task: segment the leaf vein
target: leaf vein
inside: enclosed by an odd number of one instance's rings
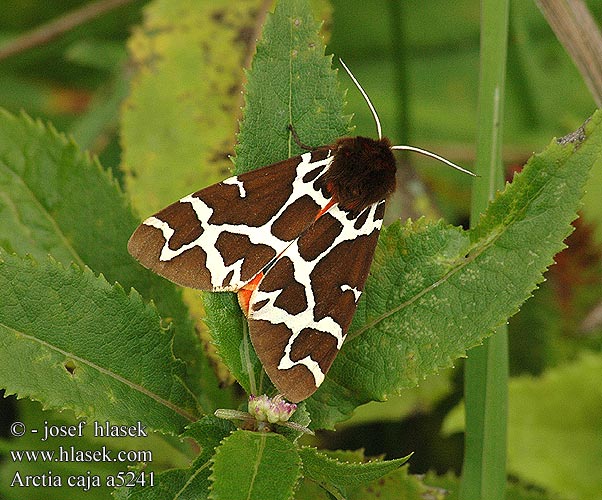
[[[26,333],[15,329],[1,322],[0,325],[5,328],[16,336],[21,336],[31,341],[36,342],[50,350],[61,354],[66,357],[79,362],[103,374],[108,376],[138,392],[152,399],[158,403],[170,409],[181,416],[192,422],[197,420],[193,415],[169,401],[140,385],[133,382],[118,374],[100,366],[86,359],[72,353],[66,351],[48,342]]]
[[[40,201],[32,190],[22,177],[18,175],[15,171],[8,167],[5,169],[21,184],[25,191],[29,194],[32,201],[36,206],[41,214],[47,219],[57,236],[58,240],[62,242],[74,259],[77,264],[82,267],[85,267],[85,263],[76,251],[63,231],[47,209]]]

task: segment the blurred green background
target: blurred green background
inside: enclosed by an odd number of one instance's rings
[[[380,115],[384,131],[394,142],[426,147],[469,167],[474,160],[479,38],[479,4],[477,0],[384,1],[365,2],[333,0],[331,17],[324,29],[329,34],[328,51],[346,61],[370,95]],[[128,93],[128,80],[137,70],[127,62],[125,43],[134,26],[142,21],[142,9],[147,1],[136,0],[70,30],[55,40],[0,61],[0,105],[13,112],[24,110],[32,116],[50,120],[58,130],[72,133],[79,145],[98,153],[104,166],[115,169],[119,178],[119,106]],[[574,130],[593,112],[594,104],[578,72],[533,2],[521,0],[512,2],[508,70],[504,157],[509,165],[520,165],[534,152],[542,149],[552,137],[561,136]],[[0,44],[86,3],[73,0],[50,2],[28,0],[12,3],[0,12]],[[466,212],[468,180],[419,156],[411,159],[420,170],[447,218],[458,223]],[[375,135],[374,123],[368,109],[346,75],[341,74],[341,84],[350,88],[348,110],[353,115],[357,134]],[[602,17],[602,3],[590,2],[594,16]]]
[[[344,59],[369,94],[381,118],[384,132],[395,144],[406,143],[432,150],[466,167],[473,165],[479,58],[479,2],[475,0],[384,1],[331,0],[332,11],[324,26],[329,52]],[[81,147],[93,151],[125,187],[121,164],[120,129],[122,105],[129,94],[130,82],[140,70],[128,57],[126,43],[134,27],[144,21],[143,7],[154,2],[136,0],[71,30],[52,41],[0,61],[0,105],[15,114],[23,110],[30,116],[50,121],[59,131],[70,132]],[[530,421],[535,440],[548,438],[536,433],[545,426],[546,412],[537,413],[538,394],[559,394],[557,412],[565,403],[580,408],[571,386],[553,383],[568,379],[565,370],[586,378],[602,357],[602,313],[594,314],[602,305],[602,223],[599,197],[589,195],[584,209],[587,215],[575,223],[577,230],[568,238],[569,249],[560,254],[542,286],[510,322],[511,413],[524,414],[535,408]],[[503,154],[509,177],[535,152],[542,150],[551,139],[573,132],[595,109],[594,102],[574,65],[532,1],[514,0],[511,4]],[[388,402],[367,405],[335,433],[321,433],[317,441],[326,448],[365,448],[368,455],[386,454],[389,459],[415,452],[409,467],[413,473],[461,471],[462,430],[445,418],[462,399],[462,362],[455,368],[425,381],[420,387]],[[467,223],[470,179],[423,157],[406,157],[419,175],[407,177],[403,190],[418,199],[428,198],[422,213],[419,200],[409,214],[424,213],[432,217],[439,214],[455,225]],[[76,1],[8,0],[0,11],[0,45],[87,2]],[[523,422],[510,420],[510,473],[524,482],[566,493],[572,488],[547,477],[546,453],[531,456],[514,438]],[[375,136],[374,122],[367,106],[344,72],[339,71],[341,85],[349,88],[347,112],[354,114],[355,134]],[[0,400],[1,434],[7,437],[7,426],[20,410],[13,399]],[[602,440],[602,414],[589,416],[581,429],[587,439]],[[597,450],[578,450],[571,457],[576,469],[583,469]],[[602,18],[602,2],[590,0],[587,4],[600,25]],[[583,399],[601,398],[593,383],[592,392],[578,395]],[[558,450],[551,445],[548,460],[558,460]],[[602,469],[597,477],[587,477],[595,484],[602,484]],[[591,183],[590,192],[602,193],[602,186]],[[523,464],[538,462],[534,472]]]

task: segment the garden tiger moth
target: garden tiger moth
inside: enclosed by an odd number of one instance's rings
[[[297,402],[307,398],[319,387],[344,341],[369,272],[384,214],[386,199],[395,189],[396,164],[392,149],[407,149],[431,156],[465,172],[469,172],[430,152],[409,146],[394,146],[382,135],[380,122],[371,101],[342,60],[343,66],[365,98],[375,119],[379,138],[347,137],[271,165],[230,178],[185,197],[145,220],[130,237],[127,250],[144,266],[180,285],[210,291],[235,291],[248,321],[250,338],[267,374],[278,390],[290,401]]]

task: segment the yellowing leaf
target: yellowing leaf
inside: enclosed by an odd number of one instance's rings
[[[253,51],[263,0],[219,0],[208,2],[193,0],[157,0],[146,7],[144,24],[137,29],[129,42],[129,50],[137,71],[132,83],[132,92],[123,109],[122,124],[123,166],[126,171],[127,186],[136,207],[142,214],[150,214],[189,193],[226,177],[231,166],[228,155],[233,154],[241,98],[243,67]]]

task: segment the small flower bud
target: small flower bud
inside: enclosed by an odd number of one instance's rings
[[[249,398],[248,409],[250,414],[254,416],[259,421],[266,421],[270,423],[279,423],[288,421],[288,420],[297,408],[296,404],[286,402],[282,396],[278,395],[273,398],[263,395],[257,396],[251,395]]]

